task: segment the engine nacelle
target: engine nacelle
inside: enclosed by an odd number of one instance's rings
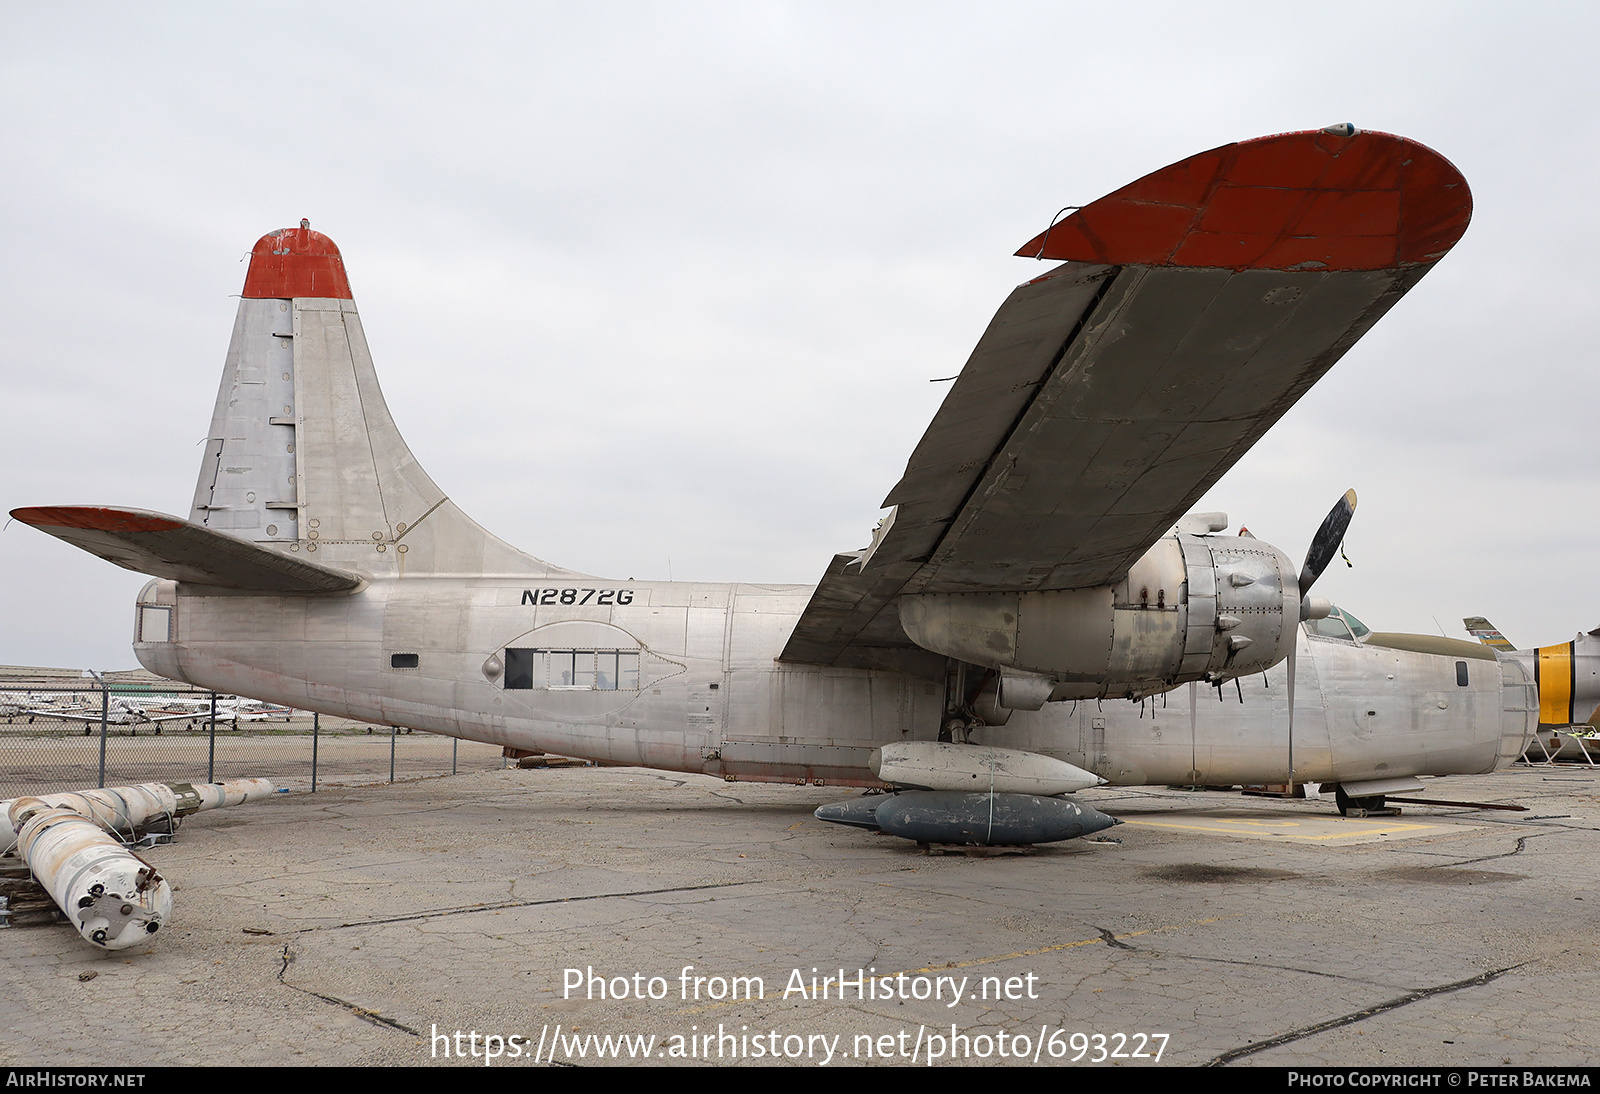
[[[1262,672],[1286,658],[1294,643],[1300,614],[1298,569],[1277,549],[1257,539],[1179,534],[1162,539],[1134,565],[1120,584],[1087,589],[1033,592],[913,594],[899,598],[900,619],[908,636],[924,649],[1001,671],[999,705],[1014,709],[1037,709],[1047,700],[1142,697],[1194,680],[1219,681]]]

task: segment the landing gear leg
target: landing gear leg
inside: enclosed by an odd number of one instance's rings
[[[968,720],[958,717],[952,717],[946,719],[941,728],[939,738],[940,742],[963,744],[968,743],[968,731],[972,728]]]
[[[966,744],[972,732],[981,730],[985,723],[974,714],[968,692],[970,685],[968,667],[964,662],[951,660],[945,678],[945,702],[938,740],[945,743]]]

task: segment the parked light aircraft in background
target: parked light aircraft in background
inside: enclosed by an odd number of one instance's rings
[[[218,702],[218,719],[232,721],[236,729],[239,722],[263,722],[276,720],[291,721],[296,712],[292,707],[240,697],[236,697]]]
[[[163,723],[187,720],[193,727],[209,719],[213,706],[213,699],[158,695],[140,697],[118,696],[109,698],[104,711],[104,722],[108,725],[137,727],[141,725],[154,725],[158,734]],[[0,707],[0,717],[26,716],[30,724],[39,718],[81,722],[87,727],[102,722],[102,709],[99,699],[75,693],[58,702],[54,697],[34,698],[27,705],[9,704]],[[215,699],[215,709],[218,722],[231,722],[236,729],[239,722],[265,721],[275,719],[290,720],[295,713],[292,708],[251,699],[228,696]]]
[[[75,710],[85,706],[85,695],[77,692],[28,691],[21,693],[11,693],[0,700],[0,716],[9,719],[47,709],[52,712],[59,710]]]
[[[1156,172],[1052,224],[1017,254],[1054,262],[1006,299],[914,451],[867,548],[835,556],[817,587],[614,581],[559,568],[508,546],[463,514],[415,462],[384,405],[338,248],[307,224],[267,234],[254,246],[190,518],[119,507],[25,507],[13,516],[122,566],[156,576],[138,596],[135,649],[142,665],[164,676],[321,712],[568,755],[741,779],[916,787],[865,823],[925,839],[1002,843],[1067,838],[1112,822],[1052,797],[1090,784],[1339,782],[1381,795],[1383,780],[1424,773],[1488,771],[1511,761],[1531,728],[1531,688],[1521,667],[1465,643],[1419,649],[1424,638],[1327,632],[1350,618],[1306,593],[1342,538],[1354,495],[1336,504],[1302,567],[1259,539],[1227,536],[1220,514],[1182,515],[1461,237],[1472,211],[1467,183],[1439,154],[1404,138],[1339,126],[1222,146]],[[1125,698],[1156,705],[1187,683],[1187,716],[1106,717],[1098,700]],[[1223,719],[1210,716],[1197,684],[1232,685],[1241,701]],[[1290,681],[1313,703],[1295,720]]]
[[[153,725],[159,730],[160,724],[171,721],[196,718],[193,713],[151,713],[146,702],[126,696],[116,696],[109,699],[103,713],[98,702],[83,704],[74,709],[41,706],[28,709],[22,712],[28,715],[30,722],[37,717],[85,723],[86,729],[91,724],[126,726]]]
[[[215,700],[215,707],[219,721],[259,721],[273,719],[291,719],[295,712],[291,707],[235,696],[218,696]],[[165,710],[188,710],[194,715],[209,716],[213,703],[211,697],[154,696],[151,701],[152,705]]]

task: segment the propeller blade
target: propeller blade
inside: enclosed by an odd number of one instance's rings
[[[1335,505],[1316,533],[1308,550],[1299,579],[1299,589],[1303,598],[1336,554],[1353,516],[1357,501],[1356,492],[1350,488]]]
[[[1351,488],[1340,498],[1317,531],[1308,550],[1299,579],[1302,609],[1302,619],[1306,618],[1309,604],[1308,591],[1325,569],[1339,549],[1357,504],[1356,492]],[[1292,793],[1295,780],[1294,755],[1295,687],[1297,672],[1297,654],[1300,636],[1297,629],[1294,642],[1290,647],[1287,659],[1287,706],[1288,784]],[[1324,600],[1319,616],[1325,616],[1330,606]]]

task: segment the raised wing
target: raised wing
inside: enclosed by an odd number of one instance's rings
[[[1014,290],[992,321],[884,504],[893,507],[866,550],[834,557],[781,657],[784,661],[928,669],[944,660],[915,649],[901,629],[894,599],[901,594],[1078,589],[1113,584],[1456,242],[1470,221],[1471,195],[1460,173],[1438,154],[1406,138],[1338,127],[1226,145],[1167,167],[1073,213],[1024,246],[1018,255],[1066,262]]]
[[[173,516],[139,509],[81,506],[16,508],[10,516],[124,568],[159,577],[211,586],[255,592],[287,594],[335,594],[352,592],[363,583],[359,575],[297,558]]]

